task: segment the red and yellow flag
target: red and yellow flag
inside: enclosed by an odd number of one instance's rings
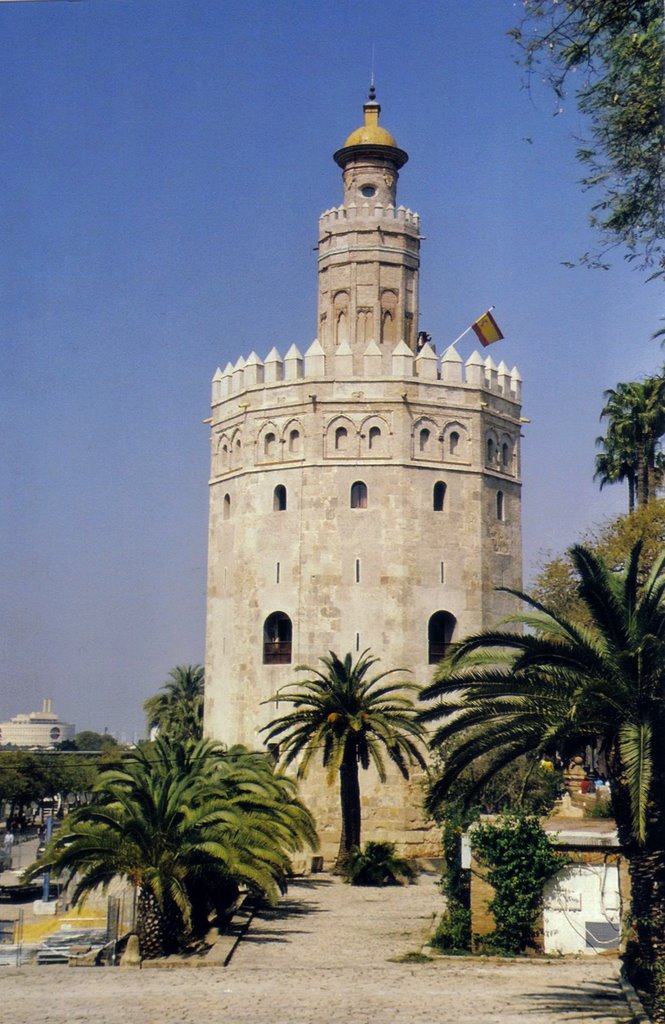
[[[492,343],[504,338],[490,310],[488,310],[475,322],[471,326],[481,344],[486,347]]]

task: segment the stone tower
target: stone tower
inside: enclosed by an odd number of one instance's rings
[[[318,255],[318,337],[303,354],[295,343],[282,355],[274,348],[262,361],[254,351],[213,377],[205,718],[207,735],[228,743],[261,746],[260,728],[278,713],[270,697],[296,678],[295,665],[314,664],[328,651],[359,653],[368,648],[382,660],[377,669],[409,668],[413,680],[424,685],[452,639],[493,624],[513,608],[496,586],[521,586],[521,543],[519,457],[521,380],[517,371],[474,352],[465,364],[452,346],[440,358],[418,335],[419,216],[396,204],[399,172],[409,157],[379,123],[380,107],[371,90],[363,124],[333,156],[343,172],[344,202],[320,216]],[[395,840],[412,853],[426,852],[430,838],[421,817],[418,781],[406,784],[395,774],[384,787],[363,772],[363,837]],[[338,838],[337,793],[326,787],[322,777],[313,777],[304,794],[317,814],[325,856],[333,855]]]

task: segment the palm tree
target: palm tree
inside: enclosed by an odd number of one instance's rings
[[[147,718],[148,731],[156,727],[161,735],[176,740],[198,740],[203,737],[204,670],[201,665],[176,666],[169,674],[170,678],[162,687],[163,691],[147,699],[142,706]]]
[[[278,895],[290,866],[289,853],[315,843],[314,824],[308,811],[296,800],[292,783],[274,773],[267,756],[258,754],[249,762],[245,751],[226,752],[209,741],[174,743],[162,738],[127,755],[120,766],[102,773],[91,804],[74,812],[42,858],[28,869],[27,878],[32,878],[44,870],[63,871],[73,884],[72,900],[76,903],[98,886],[106,887],[117,876],[131,881],[137,894],[137,929],[142,956],[150,959],[175,949],[188,936],[205,930],[211,909],[221,914],[243,886],[272,900]]]
[[[659,441],[665,433],[665,374],[640,381],[618,384],[615,389],[608,389],[604,395],[606,401],[600,416],[608,422],[607,435],[596,440],[603,450],[596,458],[596,474],[602,485],[627,479],[629,483],[629,507],[632,512],[634,497],[639,507],[654,498],[657,485],[662,478],[663,468],[662,454],[659,450]]]
[[[620,443],[614,431],[609,429],[605,437],[599,436],[596,440],[596,445],[603,449],[595,456],[595,466],[594,479],[599,480],[601,491],[606,484],[628,481],[628,501],[629,513],[633,512],[635,508],[636,468],[634,454],[631,449]]]
[[[305,665],[296,667],[296,671],[308,673],[310,678],[294,683],[291,689],[282,689],[273,699],[293,704],[293,710],[275,719],[261,731],[267,732],[267,741],[278,742],[282,762],[286,768],[299,758],[297,776],[304,779],[313,760],[320,752],[329,784],[339,777],[342,826],[337,864],[342,865],[352,849],[360,846],[361,816],[359,767],[366,769],[373,764],[382,783],[386,777],[384,754],[395,764],[404,778],[409,778],[409,766],[426,764],[420,746],[424,733],[409,693],[417,689],[415,685],[404,681],[385,683],[386,677],[404,670],[394,669],[368,677],[371,668],[378,660],[364,651],[354,664],[350,653],[342,660],[332,651],[321,659],[325,672]]]
[[[665,550],[645,577],[640,565],[641,541],[633,546],[622,571],[612,571],[591,549],[577,545],[570,552],[579,582],[579,593],[589,625],[584,627],[527,595],[508,590],[527,604],[528,612],[516,617],[527,631],[489,630],[462,640],[420,696],[436,703],[422,714],[423,721],[439,723],[430,742],[435,749],[454,744],[447,754],[443,771],[431,790],[430,806],[435,806],[473,763],[486,754],[489,762],[473,786],[477,790],[493,773],[522,754],[580,754],[587,744],[599,744],[605,757],[620,840],[629,859],[632,888],[632,912],[639,957],[648,968],[659,1003],[657,1020],[665,1020],[665,978],[657,965],[665,962]]]

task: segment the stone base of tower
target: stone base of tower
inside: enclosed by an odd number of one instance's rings
[[[390,773],[385,783],[380,782],[374,769],[361,770],[360,784],[362,815],[362,846],[369,840],[395,843],[399,854],[411,858],[437,858],[441,856],[441,828],[426,816],[423,806],[423,791],[424,777],[422,772],[414,773],[408,781],[402,779],[396,771]],[[337,778],[332,785],[327,785],[324,769],[317,766],[311,768],[307,778],[299,783],[299,796],[312,812],[316,820],[320,844],[318,855],[323,857],[324,867],[332,867],[337,857],[341,828],[339,785]]]

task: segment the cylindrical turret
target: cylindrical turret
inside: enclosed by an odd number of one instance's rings
[[[380,111],[372,86],[369,100],[364,106],[364,125],[350,134],[342,148],[335,152],[334,158],[343,171],[344,199],[342,206],[325,212],[320,219],[319,244],[319,283],[318,322],[319,340],[325,353],[334,353],[341,343],[349,343],[352,353],[355,374],[362,375],[362,355],[371,341],[381,346],[383,368],[388,369],[391,352],[397,342],[404,341],[415,353],[418,316],[419,218],[412,212],[396,205],[398,172],[408,159],[407,153],[398,147],[393,136],[378,124]]]

